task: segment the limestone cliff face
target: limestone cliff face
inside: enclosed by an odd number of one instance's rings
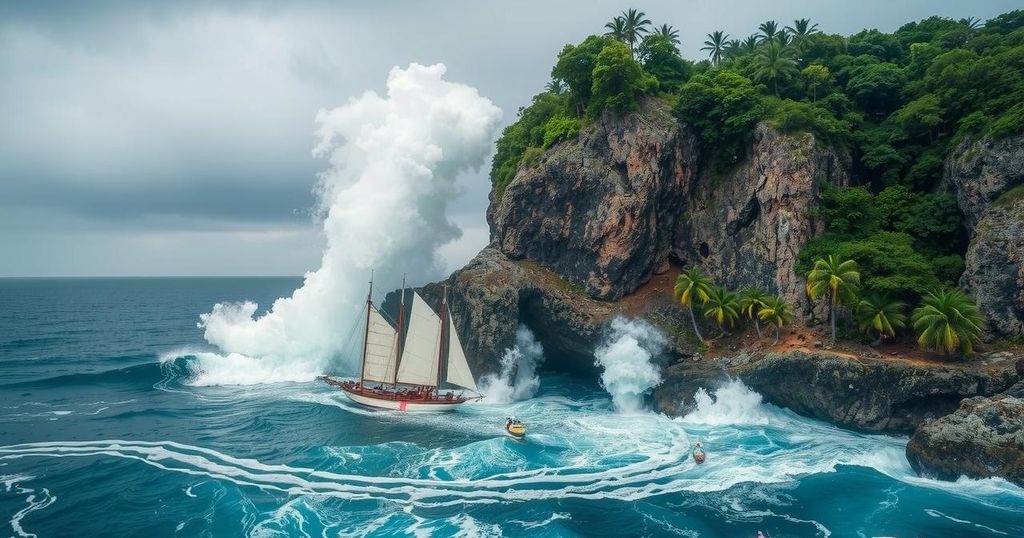
[[[956,194],[960,208],[964,215],[968,232],[972,234],[978,223],[993,201],[1015,185],[1024,184],[1024,136],[1015,136],[996,141],[988,139],[977,140],[970,138],[964,138],[946,161],[944,182]]]
[[[989,336],[1000,338],[1024,336],[1024,193],[1010,191],[1019,186],[1024,186],[1024,135],[995,142],[985,139],[978,141],[964,140],[946,162],[946,182],[955,192],[971,238],[965,258],[965,270],[959,285],[975,296],[980,310],[989,319]]]
[[[711,274],[717,284],[733,289],[756,286],[778,293],[801,311],[808,311],[809,305],[803,281],[795,272],[797,256],[802,246],[812,237],[824,230],[808,214],[816,204],[819,187],[824,181],[844,186],[848,181],[849,158],[817,143],[811,134],[785,135],[763,124],[756,128],[753,144],[746,160],[724,179],[717,181],[706,171],[688,197],[684,218],[678,220],[672,252],[686,265],[698,264]]]
[[[656,273],[666,270],[670,255],[689,265],[699,265],[719,284],[736,289],[756,285],[782,294],[795,305],[807,305],[802,281],[794,271],[798,251],[819,228],[810,216],[821,182],[846,184],[848,158],[817,143],[812,135],[784,135],[765,125],[759,125],[747,158],[724,178],[716,178],[702,162],[702,152],[694,137],[671,117],[665,104],[649,100],[641,112],[619,117],[609,113],[581,133],[579,139],[564,142],[545,153],[538,165],[523,167],[501,195],[494,194],[488,213],[493,245],[511,258],[534,260],[599,299],[614,300],[632,292]]]
[[[493,193],[488,213],[492,243],[502,252],[515,259],[529,259],[550,268],[567,281],[583,287],[594,297],[614,300],[636,289],[655,272],[666,269],[675,222],[681,217],[692,172],[689,161],[696,153],[694,137],[682,132],[664,104],[649,100],[641,112],[619,117],[609,112],[579,134],[579,138],[558,144],[544,154],[539,164],[522,168],[503,193]]]

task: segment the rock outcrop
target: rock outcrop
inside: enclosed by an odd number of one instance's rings
[[[800,310],[808,311],[809,303],[802,280],[795,272],[798,253],[804,244],[823,228],[809,216],[816,203],[820,186],[824,181],[844,186],[848,181],[849,158],[821,145],[809,134],[784,135],[762,123],[757,128],[747,159],[726,177],[716,180],[709,171],[705,171],[700,183],[693,188],[687,201],[685,218],[678,220],[673,252],[685,265],[698,264],[706,268],[717,284],[733,289],[756,286],[780,294]]]
[[[1019,192],[1012,191],[1005,194],[991,205],[984,213],[976,227],[965,257],[965,270],[960,282],[961,287],[973,294],[980,310],[987,317],[990,336],[1006,338],[1024,337],[1024,187]]]
[[[945,181],[955,193],[966,224],[970,242],[965,258],[965,270],[959,285],[975,296],[980,310],[989,320],[989,338],[1024,337],[1024,228],[1024,136],[1015,136],[996,141],[987,138],[979,140],[964,139],[946,161]]]
[[[947,160],[945,164],[945,182],[956,194],[959,206],[964,216],[968,232],[972,234],[990,204],[1015,185],[1024,184],[1024,136],[1013,136],[997,141],[986,138],[977,140],[967,137],[963,139]]]
[[[608,112],[580,133],[578,139],[565,141],[548,150],[535,165],[522,167],[503,193],[493,193],[488,215],[492,245],[512,258],[536,261],[599,300],[615,300],[634,291],[654,274],[668,269],[670,255],[689,264],[700,265],[720,284],[736,288],[755,285],[779,292],[796,304],[807,304],[794,269],[799,248],[819,229],[810,216],[821,182],[846,183],[847,158],[817,143],[811,134],[784,135],[764,124],[758,126],[747,159],[723,178],[715,178],[694,136],[672,118],[664,102],[649,99],[640,112],[620,117]]]
[[[513,259],[528,259],[544,265],[572,284],[582,286],[594,297],[613,300],[635,290],[654,273],[667,269],[671,232],[683,212],[686,190],[693,172],[688,162],[697,152],[694,138],[681,130],[663,103],[650,99],[641,112],[619,117],[610,111],[582,131],[577,139],[565,141],[546,151],[538,164],[523,167],[502,193],[493,192],[488,214],[492,244]]]
[[[975,478],[1003,477],[1024,487],[1024,399],[1006,395],[991,397],[977,397],[964,400],[955,412],[937,419],[927,421],[918,428],[908,442],[906,453],[911,465],[921,474],[951,480],[963,476]]]
[[[969,363],[927,364],[896,358],[839,355],[832,353],[808,353],[797,351],[785,353],[741,354],[737,356],[693,363],[682,361],[669,369],[664,383],[655,390],[655,399],[660,410],[674,414],[684,413],[697,387],[713,387],[728,378],[737,378],[762,395],[766,402],[789,408],[798,413],[860,431],[909,433],[926,419],[939,417],[954,411],[965,397],[992,396],[1005,390],[1021,379],[1015,368],[1015,357],[999,354],[974,360]]]

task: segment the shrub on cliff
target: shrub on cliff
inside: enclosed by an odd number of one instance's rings
[[[678,100],[674,112],[680,121],[692,127],[708,148],[716,148],[730,158],[741,152],[745,143],[752,137],[753,129],[757,122],[765,116],[763,98],[750,80],[736,73],[727,70],[713,69],[707,73],[697,75],[681,87]]]
[[[622,112],[638,109],[638,101],[641,96],[657,88],[657,80],[645,72],[638,62],[634,60],[628,47],[616,40],[605,46],[598,55],[592,74],[591,98],[587,106],[587,116],[595,117],[607,108]]]

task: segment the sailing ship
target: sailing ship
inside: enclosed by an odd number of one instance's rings
[[[460,388],[477,393],[477,387],[452,320],[445,287],[439,316],[418,293],[413,290],[407,328],[404,282],[398,312],[396,325],[392,325],[372,301],[373,284],[371,279],[366,305],[366,320],[359,380],[340,380],[321,375],[321,380],[344,391],[351,400],[359,404],[376,408],[405,411],[441,411],[450,410],[465,402],[479,397],[468,397]],[[444,383],[458,388],[443,388]]]

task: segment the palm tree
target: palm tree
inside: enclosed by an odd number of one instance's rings
[[[559,79],[553,79],[547,83],[545,87],[545,91],[556,94],[560,95],[565,91],[566,87],[565,83]]]
[[[969,29],[973,30],[977,29],[981,26],[982,22],[980,18],[972,17],[966,17],[968,18],[963,18],[958,21]]]
[[[780,337],[782,327],[786,324],[791,322],[793,318],[792,310],[788,303],[780,296],[771,296],[766,298],[762,301],[762,305],[758,313],[758,318],[775,327],[775,337],[774,344],[778,344]]]
[[[778,84],[780,79],[787,79],[798,72],[797,65],[792,58],[791,49],[781,47],[775,39],[767,42],[757,50],[756,58],[756,65],[754,73],[755,78],[763,82],[771,82],[775,95],[779,96]]]
[[[730,59],[734,59],[740,56],[742,52],[742,46],[740,41],[736,39],[732,39],[725,43],[723,54],[725,58]]]
[[[860,276],[858,266],[854,260],[844,260],[836,256],[830,255],[826,258],[816,258],[812,269],[807,276],[807,293],[813,300],[826,293],[828,294],[828,300],[832,342],[836,341],[836,304],[852,302],[860,285]]]
[[[860,330],[866,334],[877,333],[878,339],[871,345],[877,345],[887,336],[891,337],[895,335],[895,329],[902,328],[905,324],[906,316],[903,312],[906,305],[902,301],[896,300],[887,295],[869,294],[858,302],[855,314],[859,324]]]
[[[624,21],[624,37],[626,42],[629,46],[632,54],[635,48],[635,45],[640,41],[644,34],[648,33],[648,26],[653,23],[646,17],[644,12],[634,9],[630,9],[622,12],[622,18]]]
[[[793,41],[793,36],[785,30],[780,30],[775,36],[775,41],[783,48],[788,47]]]
[[[678,31],[674,29],[671,25],[663,24],[656,31],[657,34],[665,37],[668,41],[674,45],[680,45],[680,41]]]
[[[758,29],[760,33],[759,35],[760,41],[767,42],[774,39],[779,30],[777,22],[773,20],[769,20],[759,25]]]
[[[757,48],[758,43],[759,45],[759,40],[757,34],[752,34],[742,41],[742,45],[744,52],[753,53]]]
[[[605,25],[608,30],[604,35],[624,43],[627,42],[625,20],[620,16],[616,16],[613,20]]]
[[[792,34],[793,34],[794,40],[799,40],[811,35],[819,33],[818,26],[817,24],[811,24],[809,19],[803,18],[794,21],[793,26],[786,26],[785,30]]]
[[[703,304],[709,300],[709,293],[713,285],[711,279],[702,273],[698,267],[692,267],[692,268],[678,275],[674,289],[674,296],[682,305],[688,307],[694,331],[701,342],[704,341],[696,323],[693,308],[694,299],[700,300]]]
[[[973,300],[958,289],[947,289],[934,291],[925,295],[922,300],[923,304],[914,311],[912,317],[914,329],[919,333],[918,344],[923,348],[943,352],[947,359],[952,352],[959,350],[963,354],[972,354],[974,346],[981,342],[985,318],[978,312]]]
[[[722,335],[726,334],[726,327],[731,328],[737,318],[739,318],[741,309],[739,297],[733,292],[717,287],[713,287],[708,294],[708,299],[705,304],[704,309],[704,313],[705,317],[712,318],[719,326],[722,332]]]
[[[764,304],[764,302],[769,296],[765,291],[759,288],[748,288],[741,293],[740,300],[741,309],[745,316],[754,321],[756,331],[759,339],[762,337],[759,320],[759,313]]]
[[[705,46],[699,50],[705,51],[709,51],[709,57],[713,65],[719,65],[725,49],[725,45],[730,35],[718,30],[707,35],[708,39],[704,43]]]

